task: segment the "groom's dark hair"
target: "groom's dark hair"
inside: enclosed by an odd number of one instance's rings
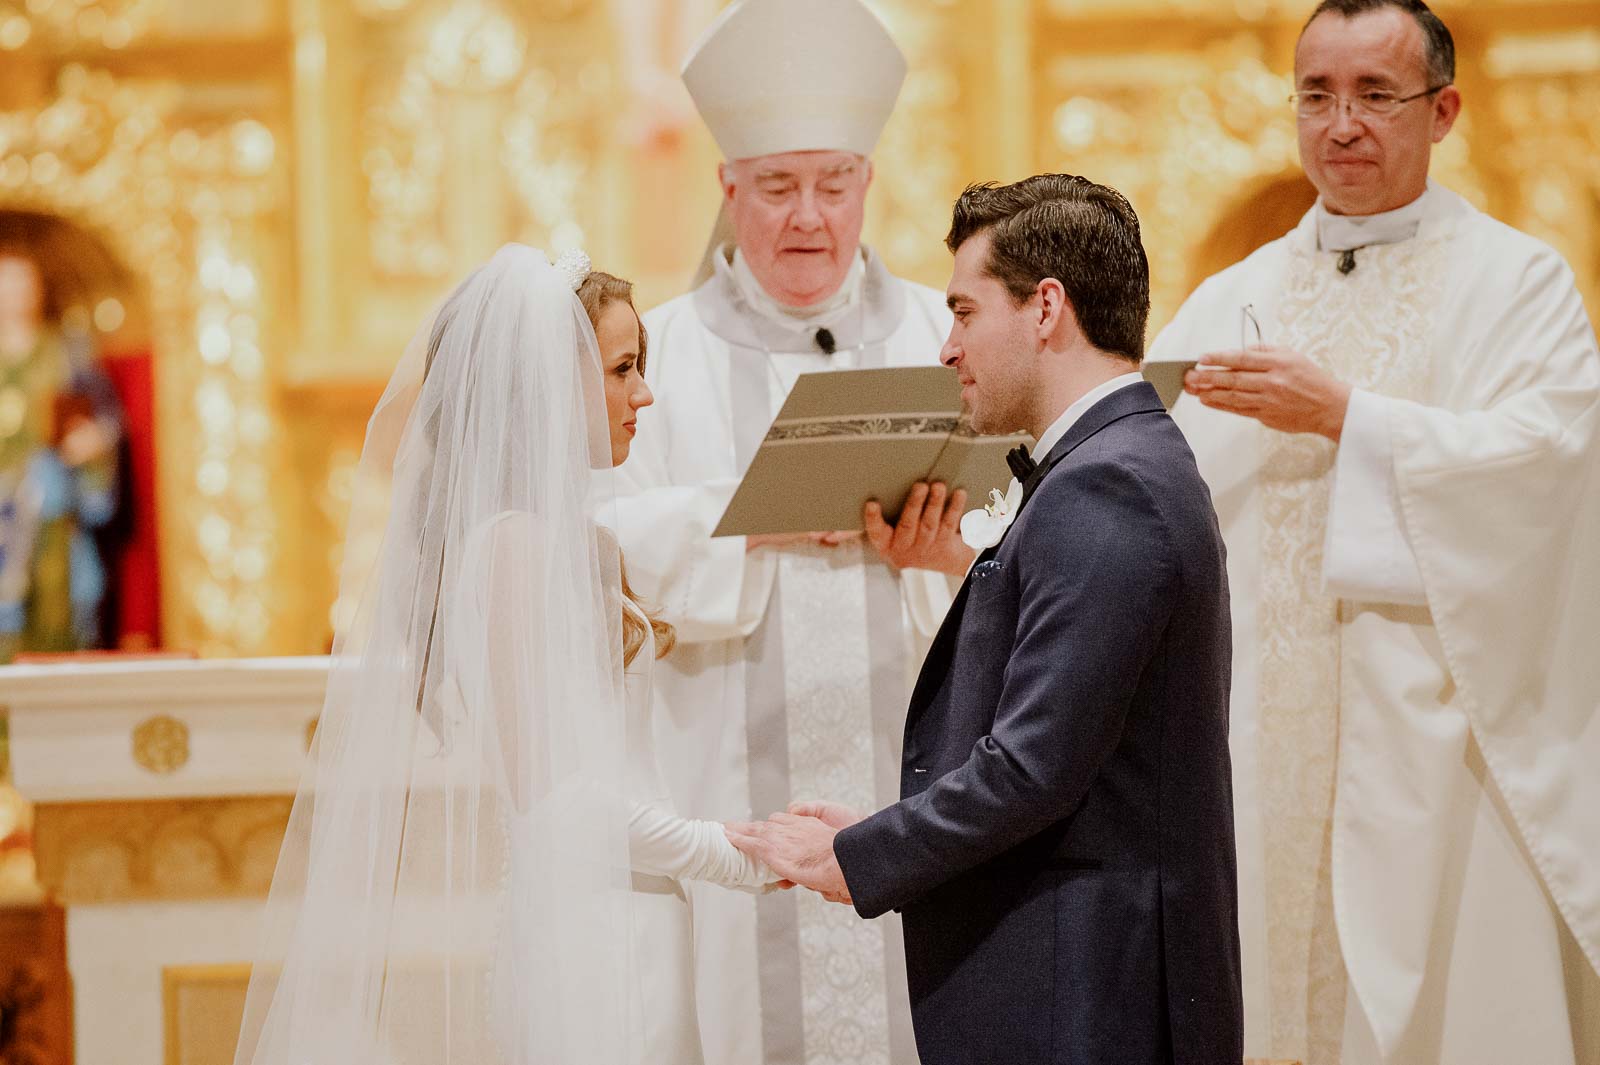
[[[992,238],[987,273],[1002,283],[1018,305],[1032,298],[1042,280],[1054,277],[1062,286],[1083,334],[1099,350],[1141,362],[1149,310],[1149,270],[1136,213],[1125,197],[1112,188],[1069,174],[1042,174],[1006,186],[990,182],[969,186],[957,199],[946,244],[953,254],[968,240],[985,232]]]

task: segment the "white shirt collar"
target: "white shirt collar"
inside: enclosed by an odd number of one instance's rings
[[[1035,459],[1042,462],[1054,446],[1062,439],[1083,414],[1104,398],[1125,387],[1144,382],[1141,372],[1133,371],[1106,381],[1092,389],[1071,404],[1041,435],[1033,452]]]
[[[1435,186],[1430,181],[1422,195],[1408,204],[1392,211],[1363,216],[1334,215],[1328,212],[1320,196],[1315,206],[1316,231],[1319,251],[1340,252],[1371,246],[1399,243],[1414,238],[1418,232]]]
[[[790,328],[801,327],[828,317],[856,304],[861,297],[865,274],[864,256],[858,252],[840,287],[833,295],[817,304],[803,308],[795,308],[781,303],[768,294],[754,275],[741,251],[735,247],[731,261],[733,279],[741,295],[748,305],[763,317]]]

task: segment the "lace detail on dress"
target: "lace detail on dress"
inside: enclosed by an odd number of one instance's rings
[[[1331,850],[1340,699],[1339,601],[1322,590],[1322,564],[1336,447],[1321,436],[1264,431],[1261,477],[1260,751],[1266,874],[1272,1055],[1301,1058],[1307,1065],[1339,1065],[1348,983],[1333,914]],[[1265,340],[1299,351],[1351,385],[1386,396],[1413,399],[1423,396],[1430,367],[1428,342],[1448,245],[1440,238],[1363,249],[1357,270],[1342,276],[1334,267],[1335,255],[1296,247],[1290,253],[1276,335]]]

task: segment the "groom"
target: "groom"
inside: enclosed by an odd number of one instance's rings
[[[763,823],[729,826],[732,840],[792,880],[871,917],[902,911],[913,1018],[922,1065],[1236,1064],[1242,1057],[1242,1016],[1227,721],[1231,634],[1223,547],[1209,495],[1185,441],[1139,373],[1148,308],[1148,267],[1135,212],[1117,191],[1069,175],[1042,175],[1009,186],[972,186],[958,199],[947,243],[956,257],[947,300],[956,318],[941,358],[958,372],[977,430],[997,434],[1026,428],[1039,440],[1037,460],[1016,454],[1015,513],[971,514],[963,526],[976,537],[998,541],[980,554],[934,642],[913,693],[906,725],[900,803],[865,818],[833,803],[801,803]]]

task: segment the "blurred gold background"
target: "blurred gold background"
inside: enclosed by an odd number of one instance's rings
[[[0,211],[42,216],[52,254],[68,259],[76,314],[100,330],[105,347],[153,351],[164,644],[213,656],[317,653],[327,648],[350,479],[371,404],[427,306],[500,243],[515,239],[556,251],[583,245],[600,266],[638,280],[645,307],[679,293],[699,258],[716,203],[715,150],[675,83],[676,61],[721,4],[705,0],[0,0]],[[1123,188],[1140,212],[1153,267],[1156,329],[1200,278],[1290,227],[1312,198],[1297,166],[1287,71],[1307,0],[879,0],[874,4],[909,57],[912,72],[879,150],[867,237],[899,274],[943,287],[948,203],[966,182],[1053,169],[1083,173]],[[1457,36],[1466,115],[1442,150],[1436,175],[1500,218],[1556,245],[1574,266],[1593,314],[1600,293],[1600,0],[1478,0],[1436,5]]]

